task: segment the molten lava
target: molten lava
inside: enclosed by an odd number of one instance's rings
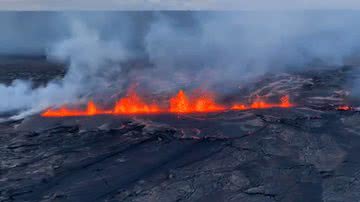
[[[118,100],[115,105],[113,112],[115,114],[127,114],[146,113],[156,113],[160,112],[160,107],[155,104],[147,104],[138,96],[136,92],[132,90],[127,96]]]
[[[105,114],[109,112],[105,111],[104,111],[97,109],[97,107],[93,101],[89,101],[87,104],[87,108],[85,111],[73,109],[69,109],[65,107],[64,106],[58,109],[49,109],[43,112],[42,115],[42,116],[47,117],[53,117],[72,116],[90,116],[100,114]]]
[[[170,101],[170,107],[169,111],[172,112],[177,113],[181,113],[202,112],[211,112],[224,110],[227,108],[216,103],[211,93],[202,93],[197,95],[193,95],[194,99],[189,99],[186,95],[184,91],[180,90],[177,95],[171,98]]]
[[[183,90],[180,90],[177,95],[171,98],[170,101],[170,112],[184,113],[189,112],[191,111],[190,106],[190,102],[188,98],[184,92]]]
[[[243,104],[235,104],[230,108],[233,110],[246,110],[250,108]]]
[[[230,108],[233,110],[241,110],[258,109],[262,109],[278,107],[279,108],[289,108],[294,106],[290,101],[290,99],[288,95],[281,97],[280,102],[281,103],[269,103],[265,101],[260,98],[256,98],[258,99],[256,100],[249,105],[241,104],[243,103],[235,104]]]
[[[345,105],[341,105],[343,106],[338,106],[336,109],[340,111],[348,111],[352,110],[352,107]]]
[[[269,103],[262,99],[258,98],[250,104],[236,103],[229,107],[217,103],[212,93],[205,92],[197,93],[192,93],[189,97],[185,92],[181,90],[167,102],[170,104],[167,108],[161,108],[159,104],[153,102],[150,104],[142,99],[133,89],[124,97],[119,99],[115,104],[114,108],[109,110],[102,110],[92,101],[88,101],[86,110],[71,109],[64,106],[57,109],[46,109],[41,115],[45,117],[54,117],[77,116],[90,116],[102,114],[122,115],[123,114],[143,114],[166,113],[201,113],[231,110],[241,110],[258,109],[278,107],[281,108],[287,108],[295,106],[291,103],[288,95],[281,97],[280,103]],[[342,108],[342,110],[348,110],[348,108]]]
[[[98,111],[96,106],[94,102],[93,101],[89,101],[87,107],[87,114],[90,115],[95,115]]]

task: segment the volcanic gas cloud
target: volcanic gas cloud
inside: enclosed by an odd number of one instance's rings
[[[167,101],[167,106],[163,106],[155,101],[150,102],[146,101],[133,90],[130,90],[125,97],[121,98],[117,101],[112,109],[105,109],[95,104],[92,100],[88,101],[86,109],[76,109],[63,106],[59,108],[52,109],[52,108],[45,110],[41,115],[44,117],[54,117],[77,116],[90,116],[104,114],[118,115],[127,114],[147,114],[170,113],[202,113],[232,110],[242,110],[257,109],[278,107],[281,108],[288,108],[294,106],[294,104],[290,102],[289,96],[286,95],[281,98],[279,103],[270,103],[261,98],[258,98],[249,104],[241,103],[234,103],[230,105],[224,105],[217,103],[213,93],[208,92],[194,93],[188,95],[182,90],[181,90]]]

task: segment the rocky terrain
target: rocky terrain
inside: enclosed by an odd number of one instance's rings
[[[130,202],[140,201],[248,201],[252,202],[277,201],[325,201],[329,202],[360,201],[360,132],[360,114],[356,108],[358,101],[350,97],[346,88],[356,76],[356,68],[346,67],[270,76],[255,83],[255,90],[249,91],[248,96],[255,94],[274,96],[288,92],[297,106],[286,110],[278,108],[203,114],[135,116],[108,116],[53,118],[46,118],[34,115],[21,120],[0,122],[0,201],[117,201]],[[335,110],[341,104],[353,105],[354,109],[347,111]]]
[[[53,62],[47,61],[45,56],[16,56],[11,55],[7,56],[0,56],[0,83],[7,84],[9,85],[12,82],[17,79],[30,80],[33,82],[35,87],[41,85],[45,85],[49,81],[58,77],[63,77],[65,73],[65,69],[63,65]]]

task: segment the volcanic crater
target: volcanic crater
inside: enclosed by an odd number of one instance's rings
[[[360,150],[360,121],[358,108],[359,100],[351,97],[345,87],[358,75],[356,67],[330,68],[265,76],[249,88],[240,89],[229,97],[240,96],[250,98],[259,95],[277,99],[287,94],[295,105],[287,108],[277,106],[263,109],[227,110],[217,110],[205,113],[114,114],[95,114],[91,116],[71,116],[49,117],[37,114],[18,120],[7,120],[0,123],[0,156],[1,160],[0,179],[0,201],[252,201],[350,201],[357,201],[360,197],[360,161],[358,157]],[[41,73],[45,79],[50,75],[45,71]]]

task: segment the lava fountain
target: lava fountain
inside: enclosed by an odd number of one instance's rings
[[[336,107],[337,110],[342,111],[349,111],[353,109],[353,108],[347,105],[343,105]]]
[[[231,106],[227,106],[217,103],[213,94],[208,92],[194,93],[189,96],[182,90],[168,100],[168,107],[162,107],[157,103],[153,101],[152,103],[146,101],[142,98],[132,89],[126,96],[119,99],[114,105],[113,109],[103,110],[92,101],[88,101],[86,109],[73,109],[63,106],[57,109],[53,109],[51,108],[44,111],[40,116],[47,117],[55,117],[78,116],[91,116],[103,114],[119,115],[134,114],[147,114],[170,113],[203,113],[233,110],[248,110],[252,109],[279,108],[289,108],[294,106],[294,104],[290,102],[290,98],[287,94],[281,98],[279,103],[270,103],[261,98],[258,98],[250,104],[239,103],[235,103]]]
[[[178,113],[182,113],[203,112],[209,112],[225,110],[227,108],[217,103],[216,104],[214,97],[211,93],[202,93],[197,95],[193,95],[193,99],[188,98],[184,91],[180,90],[177,94],[177,95],[171,98],[169,102],[170,104],[169,112]]]

